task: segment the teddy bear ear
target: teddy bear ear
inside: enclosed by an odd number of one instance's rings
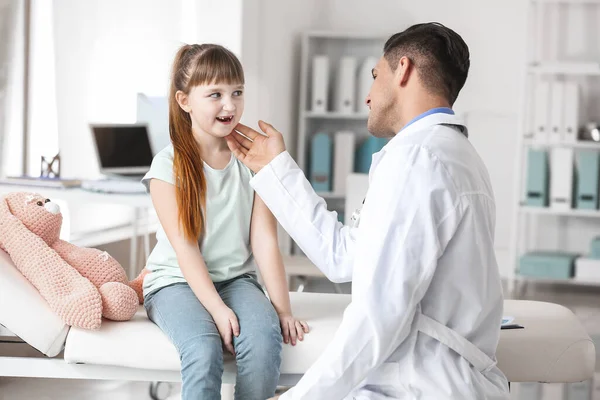
[[[4,197],[0,197],[0,215],[5,215],[9,214],[12,215],[12,213],[9,207],[8,202],[8,196],[2,196]]]
[[[15,215],[19,214],[19,210],[23,210],[26,207],[28,195],[32,195],[30,193],[20,192],[11,192],[6,195],[4,199],[7,207],[11,214]]]

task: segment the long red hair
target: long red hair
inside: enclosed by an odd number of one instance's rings
[[[176,93],[180,91],[188,95],[193,87],[206,84],[244,84],[244,76],[241,64],[237,57],[230,51],[222,46],[211,44],[194,45],[183,45],[178,51],[173,64],[169,97],[169,124],[170,138],[174,148],[174,161],[173,165],[176,188],[176,197],[178,209],[178,218],[185,237],[190,240],[200,240],[205,232],[206,180],[204,173],[204,165],[200,155],[200,151],[192,133],[192,123],[190,115],[181,108],[176,99]]]

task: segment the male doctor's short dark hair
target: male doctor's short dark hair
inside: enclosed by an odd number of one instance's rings
[[[422,23],[410,27],[405,30],[390,37],[384,45],[384,56],[393,71],[397,68],[399,60],[404,56],[408,57],[415,66],[426,89],[434,94],[443,96],[452,105],[455,101],[466,80],[470,64],[468,47],[459,34],[439,23]]]

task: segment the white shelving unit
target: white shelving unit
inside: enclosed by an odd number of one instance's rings
[[[528,40],[528,59],[524,69],[524,81],[520,105],[519,132],[517,141],[516,158],[518,174],[515,185],[515,210],[513,214],[509,260],[512,264],[509,270],[508,292],[512,294],[518,281],[533,281],[600,286],[600,282],[583,281],[574,278],[561,280],[527,277],[518,275],[519,257],[527,251],[536,250],[540,219],[547,223],[553,217],[559,225],[565,226],[565,221],[573,218],[600,219],[600,210],[583,210],[577,209],[559,210],[548,207],[537,207],[527,206],[525,201],[527,165],[526,151],[531,148],[547,148],[564,147],[579,150],[596,150],[600,153],[600,143],[587,141],[544,143],[533,140],[533,128],[531,122],[535,99],[533,87],[542,80],[559,79],[598,84],[600,76],[600,61],[560,61],[556,49],[550,57],[545,55],[543,46],[547,46],[546,40],[558,40],[558,34],[547,34],[548,25],[545,20],[549,16],[552,24],[559,21],[559,12],[564,12],[566,7],[593,7],[600,6],[600,0],[529,0],[528,8],[528,21],[535,29],[530,31],[530,40]],[[589,92],[580,105],[587,108],[590,97]],[[597,113],[589,115],[592,119],[600,117]],[[600,235],[600,223],[597,231]],[[593,85],[586,85],[589,90]]]
[[[348,32],[309,31],[303,34],[301,40],[300,100],[299,104],[296,160],[309,178],[310,152],[310,147],[312,135],[317,132],[327,132],[332,134],[337,131],[346,130],[354,132],[357,136],[356,144],[359,145],[362,139],[366,139],[369,134],[367,130],[368,108],[364,103],[364,99],[356,99],[360,106],[354,113],[342,113],[333,111],[332,101],[338,63],[342,56],[349,55],[357,58],[359,66],[365,58],[372,57],[379,58],[383,52],[383,46],[388,37],[381,35],[366,35]],[[316,112],[311,109],[312,60],[315,55],[327,55],[329,59],[329,103],[326,112]],[[329,209],[343,212],[346,193],[322,192],[318,194],[326,200]],[[292,255],[296,247],[292,247]]]

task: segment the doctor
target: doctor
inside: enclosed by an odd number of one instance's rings
[[[456,32],[436,22],[413,26],[391,37],[384,46],[383,54],[372,72],[374,81],[366,102],[370,109],[367,128],[374,136],[392,138],[374,157],[369,175],[369,187],[357,227],[342,226],[312,189],[302,172],[286,150],[281,134],[268,124],[259,122],[266,136],[240,124],[236,129],[251,140],[234,132],[227,138],[229,147],[240,160],[257,173],[251,184],[282,225],[314,263],[334,282],[352,281],[352,300],[330,345],[294,388],[282,395],[280,399],[447,399],[508,399],[507,379],[496,365],[495,354],[499,338],[503,304],[502,288],[494,251],[495,205],[494,196],[486,167],[469,141],[467,129],[451,108],[466,80],[470,63],[468,46]]]

